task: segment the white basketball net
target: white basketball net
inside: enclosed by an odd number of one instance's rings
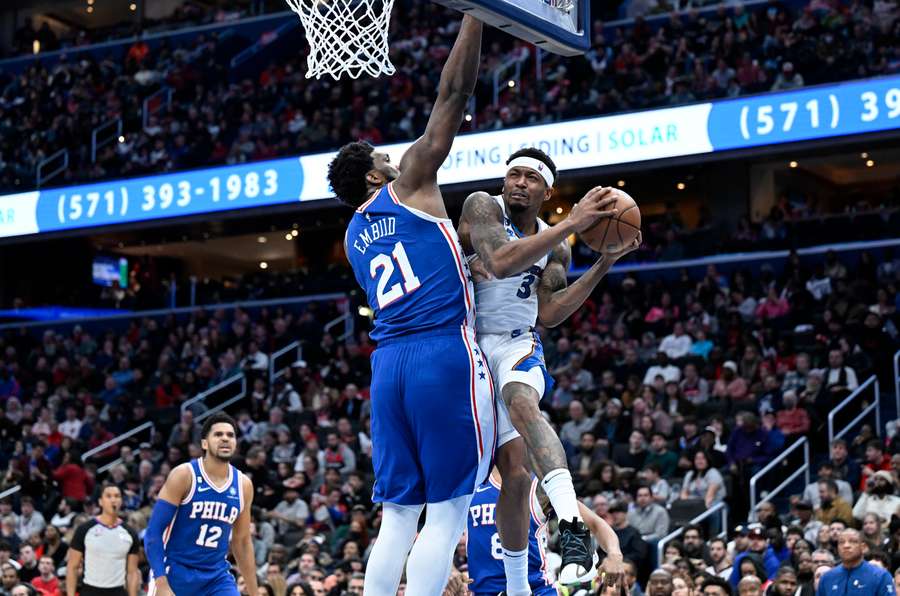
[[[373,77],[383,74],[391,75],[396,71],[389,58],[388,27],[394,0],[286,0],[287,4],[300,18],[310,45],[310,50],[307,60],[307,78],[320,78],[327,73],[337,80],[345,73],[354,79],[365,73]]]

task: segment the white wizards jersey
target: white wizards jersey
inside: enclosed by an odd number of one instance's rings
[[[478,333],[506,333],[521,329],[526,330],[536,324],[538,313],[538,303],[537,288],[549,258],[549,252],[529,268],[517,275],[502,279],[491,278],[486,280],[478,281],[475,285],[476,313],[476,328]],[[523,236],[515,227],[507,213],[502,195],[495,198],[503,213],[503,223],[510,241],[515,241]],[[549,227],[545,222],[537,218],[538,232]]]

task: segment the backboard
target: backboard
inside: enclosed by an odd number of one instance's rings
[[[526,40],[547,51],[567,56],[583,55],[591,45],[590,0],[432,0],[437,3],[472,15],[483,21],[512,35]]]

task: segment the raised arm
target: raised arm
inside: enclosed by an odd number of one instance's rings
[[[610,196],[611,188],[595,187],[586,194],[581,201],[575,204],[565,219],[553,226],[532,235],[509,242],[503,221],[503,212],[495,199],[485,192],[477,192],[470,195],[465,202],[460,220],[459,232],[462,242],[479,256],[486,270],[496,278],[510,277],[526,270],[571,235],[593,225],[601,218],[614,216],[618,211],[605,209],[616,200]]]
[[[616,261],[639,246],[642,240],[640,232],[634,242],[618,253],[604,253],[592,267],[570,286],[567,285],[567,273],[571,260],[571,249],[567,243],[558,244],[551,255],[538,287],[539,319],[544,326],[554,327],[562,323],[580,307]]]
[[[448,155],[454,139],[461,125],[466,107],[474,90],[480,63],[482,36],[482,22],[467,14],[462,21],[460,31],[442,71],[437,94],[424,134],[405,153],[400,164],[400,175],[395,184],[405,196],[436,185],[437,171]]]

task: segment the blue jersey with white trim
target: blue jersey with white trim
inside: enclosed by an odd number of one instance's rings
[[[474,325],[474,289],[466,260],[451,220],[435,217],[405,205],[399,201],[392,187],[389,183],[356,210],[348,226],[344,244],[347,256],[359,284],[366,292],[369,304],[375,313],[374,328],[370,336],[376,341],[434,329]]]
[[[490,477],[487,481],[479,486],[476,490],[469,508],[467,519],[467,552],[469,577],[473,580],[469,587],[475,595],[488,594],[494,595],[506,589],[506,582],[501,543],[496,526],[496,508],[500,490]],[[530,497],[532,514],[531,514],[528,538],[528,578],[530,587],[535,594],[556,594],[552,579],[546,568],[546,522],[541,520],[539,510],[534,496],[537,480],[533,480]]]
[[[229,463],[229,480],[221,487],[215,486],[204,471],[201,458],[190,461],[192,476],[191,490],[179,506],[175,516],[164,537],[166,562],[173,562],[186,567],[207,570],[229,569],[229,565],[226,559],[229,549],[233,524],[243,508],[244,499],[241,483],[241,473]]]

